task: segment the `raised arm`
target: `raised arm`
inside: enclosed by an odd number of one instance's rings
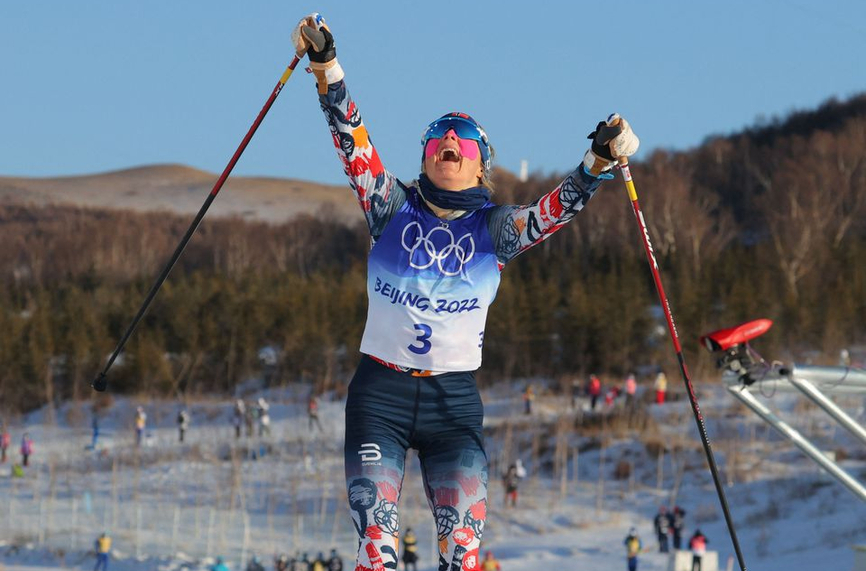
[[[597,190],[602,180],[612,178],[610,171],[619,157],[630,156],[636,152],[639,142],[626,121],[617,115],[611,115],[606,122],[600,122],[589,138],[593,140],[591,149],[587,151],[582,164],[557,187],[530,204],[499,206],[492,209],[488,217],[488,228],[493,239],[498,261],[501,267],[522,252],[543,241],[572,219],[582,209]]]
[[[310,59],[310,66],[316,78],[321,108],[326,116],[336,150],[349,179],[349,183],[362,209],[372,236],[377,238],[393,214],[405,202],[405,193],[402,186],[393,174],[385,170],[373,145],[357,107],[346,89],[343,71],[337,60],[333,36],[320,14],[312,14],[300,22],[291,37],[299,54],[306,51]],[[324,48],[318,51],[315,45],[324,42]],[[315,43],[310,36],[320,34]]]
[[[528,205],[510,205],[494,207],[488,217],[488,227],[494,242],[497,259],[501,267],[522,252],[540,243],[572,219],[583,208],[599,187],[602,179],[591,176],[581,165],[553,190]]]

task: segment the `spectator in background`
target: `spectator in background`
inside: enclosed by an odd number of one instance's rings
[[[136,445],[141,446],[142,441],[144,434],[146,426],[146,420],[147,416],[142,407],[138,406],[136,410],[135,421]]]
[[[92,437],[91,448],[94,449],[96,448],[98,441],[99,433],[100,433],[98,416],[94,410],[92,417],[92,421],[91,425],[92,429]]]
[[[626,400],[625,405],[627,409],[631,409],[635,406],[636,402],[636,390],[637,386],[636,379],[634,374],[629,374],[625,382],[625,388]]]
[[[525,405],[524,412],[528,415],[532,413],[532,405],[535,398],[534,389],[532,384],[527,384],[524,391],[523,395],[524,405]]]
[[[319,404],[318,399],[315,394],[311,394],[308,403],[308,430],[312,430],[314,423],[318,428],[319,433],[323,431],[318,415]]]
[[[310,562],[309,562],[306,554],[304,554],[302,558],[301,553],[297,552],[293,558],[292,557],[290,569],[292,571],[309,571]]]
[[[526,476],[526,471],[522,464],[522,461],[518,458],[514,464],[510,465],[503,478],[505,493],[505,506],[508,507],[509,499],[511,503],[511,507],[516,507],[516,503],[518,498],[518,489],[520,481]]]
[[[328,571],[343,571],[343,562],[341,557],[337,553],[336,549],[332,549],[330,555],[328,562]]]
[[[617,386],[613,386],[605,392],[605,406],[607,410],[613,409],[615,404],[616,399],[621,393],[621,389]]]
[[[678,506],[674,506],[670,519],[670,528],[672,535],[673,549],[681,549],[681,543],[682,533],[684,526],[684,517],[686,512]]]
[[[481,564],[482,571],[501,571],[500,563],[496,559],[492,551],[486,551],[484,558]]]
[[[263,396],[258,398],[258,404],[259,436],[270,436],[270,426],[269,405]]]
[[[404,570],[408,571],[410,567],[415,571],[417,571],[417,563],[418,559],[417,546],[417,539],[411,528],[407,528],[406,533],[403,538],[403,551],[402,558],[404,566]]]
[[[848,349],[843,348],[840,352],[839,365],[841,367],[851,367],[851,358]]]
[[[4,422],[4,424],[0,424],[0,463],[5,463],[7,459],[7,451],[11,443],[11,437],[6,427]]]
[[[693,554],[692,571],[701,571],[702,565],[702,558],[706,551],[706,546],[708,542],[707,538],[702,534],[701,530],[697,528],[689,542],[689,546]]]
[[[579,378],[576,377],[571,380],[571,408],[576,410],[577,404],[577,397],[580,392],[581,388],[581,384]]]
[[[669,520],[667,514],[666,506],[661,506],[658,513],[654,519],[654,529],[657,535],[660,554],[669,552],[668,542]]]
[[[96,540],[94,546],[96,554],[96,564],[93,571],[107,571],[108,567],[108,563],[111,546],[111,539],[105,531]]]
[[[601,394],[602,390],[602,385],[600,380],[595,374],[591,374],[588,385],[587,392],[590,398],[590,408],[593,412],[595,410],[598,399]]]
[[[638,556],[642,549],[642,544],[635,528],[632,527],[624,541],[627,554],[627,565],[628,571],[637,571],[638,560]]]
[[[275,557],[274,563],[274,567],[275,571],[290,571],[290,561],[288,555],[284,554],[279,554],[281,555]]]
[[[663,371],[659,371],[656,377],[654,384],[654,388],[656,392],[656,404],[664,404],[666,396],[667,385],[667,381],[666,376]]]
[[[258,411],[257,406],[251,405],[245,407],[244,421],[246,430],[246,436],[251,438],[254,434],[254,430]]]
[[[29,463],[29,457],[33,454],[34,448],[33,441],[30,437],[28,433],[25,433],[22,438],[20,450],[22,458],[22,465],[26,467]]]
[[[210,571],[229,571],[229,568],[225,564],[224,560],[222,556],[218,556],[214,565],[210,567]]]
[[[244,401],[241,399],[237,399],[235,405],[234,405],[232,421],[235,431],[236,439],[240,439],[246,416],[246,407]]]
[[[311,571],[326,571],[326,567],[327,563],[322,552],[320,551],[317,556],[315,560],[311,563],[310,568]]]
[[[258,556],[253,556],[250,560],[246,568],[246,571],[265,571],[264,567],[261,562]]]
[[[178,415],[177,420],[179,432],[179,442],[184,443],[184,437],[189,425],[189,414],[185,409],[181,409]]]

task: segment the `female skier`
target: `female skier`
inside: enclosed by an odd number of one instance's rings
[[[465,113],[450,113],[431,123],[423,134],[420,178],[406,185],[383,167],[356,106],[348,93],[335,50],[333,37],[320,14],[313,14],[301,20],[291,35],[298,55],[307,53],[334,143],[373,238],[368,261],[368,315],[360,349],[363,356],[349,386],[346,408],[345,466],[349,504],[360,539],[356,571],[396,568],[399,525],[397,508],[408,447],[418,450],[426,493],[437,524],[440,569],[471,570],[479,568],[478,551],[485,521],[488,468],[482,441],[482,406],[473,371],[480,366],[487,310],[496,293],[502,267],[521,252],[537,244],[568,222],[590,199],[619,157],[633,155],[639,143],[625,120],[600,122],[582,164],[552,191],[528,206],[495,206],[489,200],[493,149],[482,126]],[[309,49],[319,34],[326,40],[322,50]]]

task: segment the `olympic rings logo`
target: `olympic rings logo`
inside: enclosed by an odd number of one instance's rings
[[[441,273],[447,276],[455,276],[461,274],[465,265],[473,258],[475,251],[475,244],[470,232],[456,240],[450,229],[444,226],[433,227],[425,236],[420,223],[413,221],[404,227],[401,238],[401,245],[409,254],[409,263],[411,267],[422,270],[429,268],[435,263]],[[444,233],[446,242],[439,249],[433,239],[437,233]],[[407,243],[407,236],[411,237],[411,243]],[[440,242],[444,241],[440,237]]]

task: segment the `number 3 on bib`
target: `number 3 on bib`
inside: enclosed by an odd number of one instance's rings
[[[414,329],[420,332],[420,333],[415,340],[420,346],[413,344],[406,347],[413,353],[420,355],[426,354],[430,351],[432,344],[429,340],[432,334],[432,328],[426,324],[414,324]]]

